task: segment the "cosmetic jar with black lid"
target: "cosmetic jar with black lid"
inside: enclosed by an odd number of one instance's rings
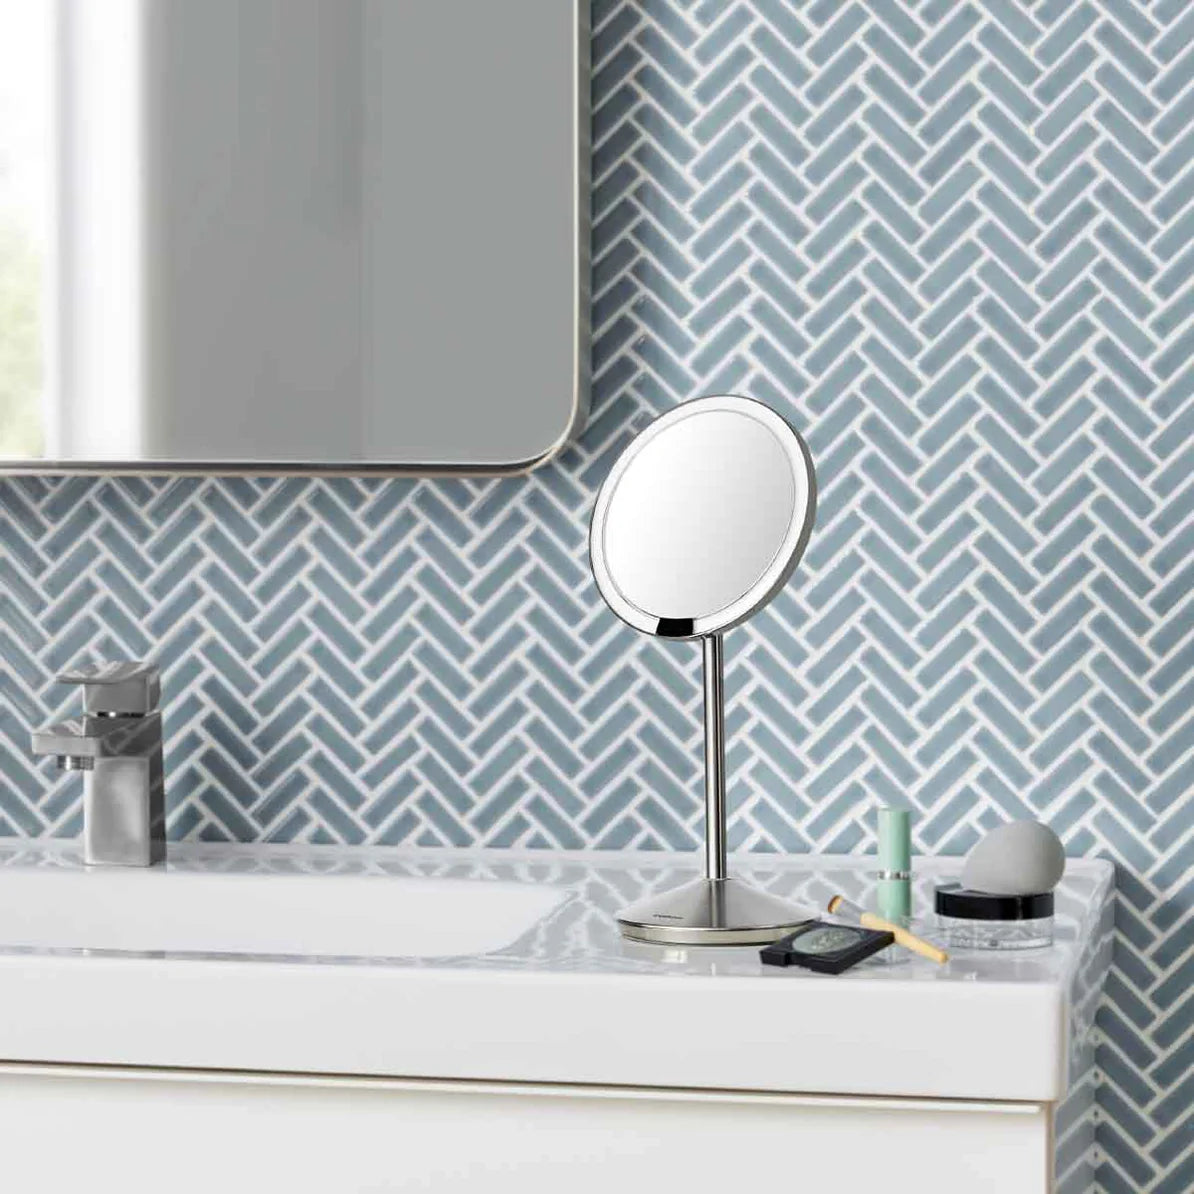
[[[949,944],[955,948],[1010,950],[1048,947],[1053,941],[1054,896],[1052,892],[1027,895],[1002,895],[968,890],[955,883],[938,886],[935,891],[935,908],[941,929]]]

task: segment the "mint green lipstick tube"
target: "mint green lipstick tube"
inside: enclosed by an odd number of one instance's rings
[[[911,854],[910,813],[908,809],[885,807],[878,810],[878,863],[877,904],[879,915],[896,923],[910,920],[912,911],[911,894]]]

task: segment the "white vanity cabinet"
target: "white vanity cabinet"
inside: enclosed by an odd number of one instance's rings
[[[691,859],[632,856],[208,847],[175,848],[167,868],[132,875],[87,871],[62,847],[0,847],[0,1134],[7,1188],[33,1194],[83,1187],[126,1194],[203,1191],[641,1191],[781,1187],[835,1192],[1046,1194],[1060,1171],[1067,1194],[1085,1189],[1092,1145],[1090,1025],[1109,959],[1111,866],[1074,861],[1058,893],[1057,944],[1020,955],[957,954],[945,968],[908,955],[876,960],[837,978],[760,966],[756,949],[666,949],[621,941],[611,915],[622,903],[677,883]],[[829,891],[868,900],[865,859],[741,859],[735,866],[755,883],[817,911]],[[920,862],[922,908],[933,880],[956,870],[956,862]]]

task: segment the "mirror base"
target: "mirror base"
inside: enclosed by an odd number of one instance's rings
[[[737,880],[699,878],[680,887],[655,895],[620,912],[617,917],[620,930],[627,938],[652,944],[725,946],[767,943],[782,937],[815,915]]]

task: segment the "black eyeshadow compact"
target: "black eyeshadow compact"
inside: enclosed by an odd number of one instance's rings
[[[797,965],[820,973],[839,974],[894,942],[892,933],[851,925],[811,920],[781,939],[762,948],[760,956],[763,963],[776,966]]]

